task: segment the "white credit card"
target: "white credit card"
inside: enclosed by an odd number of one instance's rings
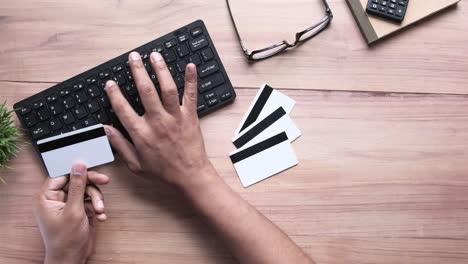
[[[259,143],[244,149],[238,150],[230,154],[230,158],[239,177],[243,186],[247,187],[274,175],[289,168],[298,164],[298,161],[296,156],[285,132],[282,132]]]
[[[280,106],[289,114],[294,107],[296,102],[292,99],[284,94],[276,90],[265,84],[264,84],[257,93],[247,112],[243,118],[239,126],[236,130],[234,136],[236,136],[257,120],[261,120],[263,119],[274,111]]]
[[[293,121],[283,108],[284,107],[279,107],[263,119],[259,119],[245,129],[232,139],[233,144],[238,148],[245,148],[251,146],[264,140],[274,135],[284,131],[287,134],[289,142],[292,142],[296,139],[301,135],[301,131],[297,127]]]
[[[114,161],[114,157],[107,137],[104,128],[102,124],[92,126],[88,127],[60,135],[40,140],[36,143],[50,177],[54,178],[69,174],[73,164],[78,161],[83,162],[90,168]]]

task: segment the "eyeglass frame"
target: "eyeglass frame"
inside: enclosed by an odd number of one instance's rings
[[[230,16],[232,22],[238,39],[243,52],[249,61],[258,61],[270,58],[279,54],[286,50],[297,46],[311,39],[320,33],[328,27],[333,17],[333,14],[326,0],[322,0],[325,6],[325,10],[326,14],[319,22],[304,30],[296,33],[296,40],[292,45],[288,41],[284,40],[268,47],[250,52],[248,50],[243,42],[234,19],[232,12],[230,7],[229,0],[226,0],[227,5]],[[285,47],[267,56],[258,58],[254,58],[254,55],[283,46]],[[305,34],[312,30],[317,28],[322,25],[322,27],[318,29],[315,33],[305,39],[301,40],[300,38]]]

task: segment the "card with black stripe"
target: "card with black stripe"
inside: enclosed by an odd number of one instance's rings
[[[247,187],[274,175],[298,164],[298,161],[296,156],[285,132],[282,132],[271,137],[252,146],[235,151],[230,154],[230,158],[235,168],[243,186]]]
[[[238,148],[244,148],[253,145],[266,139],[274,135],[284,131],[287,135],[290,143],[292,142],[300,136],[301,132],[290,117],[286,112],[283,107],[280,106],[262,120],[258,120],[253,123],[232,139],[234,145]]]
[[[235,132],[235,136],[236,136],[256,121],[263,119],[274,111],[280,106],[289,114],[295,106],[295,101],[289,97],[275,89],[265,84],[264,84],[257,93],[246,114],[243,118],[238,128]]]
[[[104,128],[102,124],[92,126],[67,133],[37,141],[38,148],[50,177],[54,178],[68,174],[73,164],[78,161],[84,162],[90,168],[114,161],[114,157],[107,137]]]

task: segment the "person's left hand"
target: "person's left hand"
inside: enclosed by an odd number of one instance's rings
[[[108,183],[110,177],[93,171],[87,171],[86,165],[78,163],[73,166],[69,177],[49,178],[45,182],[42,188],[35,198],[34,214],[37,220],[45,246],[46,251],[45,264],[52,263],[85,263],[87,259],[94,251],[95,237],[95,219],[101,221],[105,221],[107,217],[104,212],[103,194],[95,185],[103,185]],[[85,199],[85,194],[87,194],[89,199]]]

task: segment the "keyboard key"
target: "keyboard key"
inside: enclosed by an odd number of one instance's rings
[[[99,89],[100,88],[103,90],[105,88],[107,81],[108,81],[112,78],[110,77],[106,77],[108,78],[105,78],[98,82]]]
[[[195,53],[196,54],[191,55],[189,58],[189,62],[190,62],[198,66],[200,63],[201,65],[201,60],[199,55]]]
[[[132,75],[131,70],[127,69],[126,71],[125,69],[125,74],[127,78],[129,81],[133,81],[133,76]]]
[[[78,119],[81,119],[87,116],[88,114],[85,107],[83,106],[79,106],[74,109],[74,113]]]
[[[186,56],[189,55],[190,52],[186,44],[182,44],[176,48],[176,51],[179,57],[181,57],[181,58]]]
[[[205,36],[204,37],[203,35],[198,38],[190,41],[190,46],[192,51],[196,51],[201,49],[209,45],[209,44]]]
[[[213,91],[206,93],[204,96],[205,99],[208,100],[209,100],[216,97],[217,96],[215,92]]]
[[[96,82],[97,82],[97,78],[94,74],[93,76],[91,76],[87,78],[86,79],[85,81],[87,85],[90,85]]]
[[[203,30],[199,27],[197,28],[196,28],[191,31],[191,34],[194,38],[195,37],[203,33]]]
[[[99,89],[96,85],[94,85],[87,88],[88,95],[92,98],[94,98],[100,95],[101,93]]]
[[[89,116],[89,117],[83,120],[82,122],[83,126],[88,127],[86,126],[91,126],[97,124],[97,122],[94,116]]]
[[[201,55],[204,61],[207,61],[212,59],[213,57],[214,59],[214,55],[211,49],[212,48],[207,48],[202,51],[201,50]]]
[[[198,76],[199,74],[200,78],[203,78],[209,75],[218,71],[219,71],[219,67],[217,62],[215,61],[211,61],[199,67],[198,68]]]
[[[47,126],[47,124],[40,124],[32,130],[32,135],[33,139],[38,139],[43,137],[50,133],[50,129]]]
[[[75,102],[74,102],[72,97],[70,96],[66,97],[62,100],[63,107],[64,106],[66,110],[73,108],[75,106]]]
[[[178,75],[174,80],[176,84],[176,87],[179,89],[183,88],[185,84],[185,81],[184,76]]]
[[[125,91],[125,95],[126,93],[128,97],[129,96],[133,95],[137,93],[137,91],[136,87],[134,83],[131,83],[123,86],[123,90]]]
[[[98,98],[98,100],[99,104],[104,108],[110,107],[110,103],[108,97],[105,95],[104,95]]]
[[[43,108],[37,111],[37,115],[40,121],[42,121],[46,120],[50,118],[50,114],[47,108]]]
[[[61,134],[65,134],[66,133],[71,132],[71,129],[67,127],[63,127],[60,131]]]
[[[150,79],[152,80],[153,84],[156,84],[154,85],[158,84],[158,81],[156,73],[152,72],[150,75]]]
[[[208,99],[207,103],[209,107],[211,107],[217,104],[219,103],[217,102],[219,102],[217,98],[213,98],[209,100]]]
[[[75,92],[76,91],[81,89],[84,88],[84,84],[83,82],[79,82],[75,84],[72,86],[72,88]]]
[[[32,110],[32,109],[31,105],[26,105],[22,106],[19,110],[20,114],[23,115],[24,115],[31,112]]]
[[[63,112],[64,109],[63,108],[62,104],[61,104],[58,102],[50,105],[49,104],[49,109],[52,114],[53,115],[57,115]]]
[[[223,77],[222,73],[218,73],[216,74],[200,81],[199,82],[199,91],[202,93],[215,87],[224,83],[225,81],[224,77]]]
[[[122,72],[115,74],[112,78],[117,84],[119,86],[121,86],[125,84],[126,83],[125,74],[124,72]]]
[[[180,60],[176,62],[176,67],[179,73],[181,73],[185,72],[185,69],[187,64],[185,60]]]
[[[67,87],[68,88],[62,89],[59,93],[59,95],[62,97],[64,97],[70,94],[71,93],[71,89]]]
[[[100,79],[109,78],[111,75],[111,71],[107,69],[104,70],[100,72],[99,73],[98,75]]]
[[[88,102],[86,105],[90,113],[94,113],[100,110],[99,104],[95,99],[94,101]]]
[[[147,59],[147,61],[143,61],[143,64],[145,68],[148,73],[152,71],[152,68],[150,63]]]
[[[190,37],[188,33],[184,33],[178,36],[178,40],[181,44],[182,43],[188,40]]]
[[[220,94],[220,98],[222,102],[223,101],[227,100],[232,97],[232,92],[228,90]]]
[[[177,45],[177,43],[176,39],[169,39],[171,40],[167,41],[164,43],[166,48],[168,49],[173,47]]]
[[[47,103],[51,103],[57,100],[57,95],[55,94],[51,94],[47,96],[46,99]]]
[[[170,63],[175,61],[177,58],[173,50],[169,50],[162,53],[162,54],[166,62],[166,63]]]
[[[107,124],[109,121],[109,119],[107,115],[104,111],[100,111],[102,112],[97,113],[95,116],[98,122],[103,124]]]
[[[81,104],[87,101],[88,99],[84,91],[81,91],[79,92],[74,95],[75,99],[78,103],[79,104]]]
[[[117,64],[112,67],[112,71],[115,73],[116,73],[124,69],[124,68],[123,64],[119,63],[120,64]]]
[[[178,73],[177,72],[175,68],[175,65],[173,64],[169,65],[168,64],[168,68],[172,76],[174,76]]]
[[[63,114],[61,117],[64,123],[68,125],[73,123],[75,120],[75,119],[72,113],[70,112]]]
[[[70,129],[73,131],[83,128],[83,127],[80,123],[76,123],[72,125],[71,124]]]
[[[55,119],[50,120],[48,124],[49,124],[49,126],[53,129],[51,130],[56,130],[60,129],[63,125],[58,118],[53,118]]]
[[[145,51],[141,51],[140,53],[139,51],[142,60],[146,60],[149,59],[149,52]]]
[[[158,45],[154,47],[154,49],[153,47],[151,51],[154,52],[162,53],[164,51],[164,47],[162,45]]]
[[[36,100],[33,104],[33,108],[36,109],[38,109],[44,106],[45,105],[44,102],[45,101],[39,100],[37,102]]]
[[[35,125],[37,122],[37,120],[34,114],[30,114],[24,117],[24,122],[27,127],[31,127]]]

